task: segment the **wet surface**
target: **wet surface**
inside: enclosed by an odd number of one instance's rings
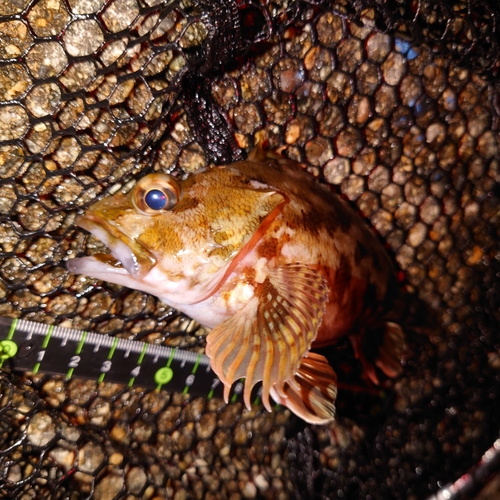
[[[300,5],[277,3],[254,12],[267,12],[275,32],[225,72],[209,75],[211,95],[240,148],[251,149],[257,133],[267,135],[270,147],[308,165],[308,170],[350,200],[379,234],[399,268],[411,298],[407,317],[408,347],[403,375],[376,388],[364,383],[347,344],[330,353],[341,380],[337,422],[329,428],[309,427],[281,408],[268,415],[261,407],[248,412],[240,406],[110,385],[37,376],[25,381],[3,374],[0,404],[0,496],[20,498],[25,494],[57,498],[249,498],[426,498],[473,466],[499,435],[498,328],[500,255],[498,249],[499,134],[498,129],[498,53],[468,50],[466,33],[470,22],[460,1],[442,43],[437,43],[442,10],[422,6],[419,28],[427,44],[410,33],[410,22],[386,33],[374,29],[390,14],[367,8],[355,23],[348,3],[334,3],[326,10],[305,2]],[[64,264],[69,256],[102,252],[102,244],[73,226],[75,214],[119,181],[135,180],[151,169],[182,174],[208,164],[211,157],[191,128],[177,83],[203,54],[209,31],[203,4],[149,1],[43,0],[35,3],[6,1],[0,9],[0,151],[0,315],[74,327],[202,351],[206,330],[147,295],[67,273]],[[488,2],[477,2],[475,31],[470,27],[470,36],[491,47]]]

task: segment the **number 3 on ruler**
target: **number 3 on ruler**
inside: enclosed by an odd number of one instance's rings
[[[103,362],[100,369],[101,373],[106,373],[111,369],[112,363],[111,361],[107,360]]]

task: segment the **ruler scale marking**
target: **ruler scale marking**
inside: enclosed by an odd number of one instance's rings
[[[75,355],[72,357],[73,365],[76,363],[76,366],[72,366],[71,360],[69,365],[70,367],[66,376],[67,381],[73,377],[74,370],[78,365],[81,360],[80,355],[87,336],[88,332],[84,331],[81,333],[80,340],[75,351]],[[74,342],[76,339],[76,335],[72,335],[77,332],[71,332],[69,335],[71,341]]]
[[[52,325],[47,328],[47,331],[43,340],[40,351],[38,351],[38,361],[35,365],[33,369],[33,373],[36,374],[38,373],[40,367],[42,362],[45,357],[46,349],[49,344],[52,335],[53,329]],[[37,330],[33,327],[33,331]]]
[[[211,371],[209,358],[204,354],[153,344],[69,328],[32,322],[0,317],[0,368],[23,372],[44,373],[63,376],[67,380],[79,378],[122,384],[126,386],[137,386],[207,397],[222,397],[223,385],[215,374]],[[201,366],[207,368],[200,371]],[[238,393],[236,398],[241,399]]]
[[[140,373],[141,364],[142,364],[145,355],[147,351],[148,344],[144,343],[141,353],[137,362],[137,366],[136,367],[132,372],[133,377],[129,380],[128,387],[132,387],[137,377]]]

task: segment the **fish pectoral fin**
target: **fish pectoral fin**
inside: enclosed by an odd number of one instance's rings
[[[246,406],[250,409],[250,397],[252,389],[256,383],[262,380],[262,401],[267,410],[271,411],[269,397],[272,386],[281,391],[287,381],[293,380],[303,357],[308,351],[317,334],[328,299],[329,292],[326,280],[319,272],[301,264],[294,263],[270,269],[264,282],[256,288],[254,297],[237,313],[214,328],[208,335],[206,352],[210,359],[212,368],[225,385],[224,396],[228,402],[230,389],[233,383],[241,378],[245,378],[244,399]]]
[[[335,420],[335,402],[337,394],[337,375],[324,357],[315,353],[308,353],[302,360],[299,368],[294,378],[294,383],[286,383],[282,390],[273,390],[271,393],[274,400],[287,407],[298,416],[308,423],[322,425]]]
[[[403,330],[400,325],[392,322],[386,322],[382,345],[379,349],[379,355],[375,362],[376,366],[384,372],[389,377],[395,377],[401,373],[402,369],[401,361],[405,348],[405,335]]]
[[[382,337],[376,354],[371,355],[368,359],[363,350],[363,346],[370,334],[370,331],[357,335],[353,335],[350,337],[356,357],[361,363],[364,375],[376,385],[380,384],[378,377],[375,370],[375,366],[379,368],[386,376],[393,378],[400,374],[402,370],[401,360],[405,349],[405,335],[403,330],[400,325],[387,321],[381,325],[382,333]]]

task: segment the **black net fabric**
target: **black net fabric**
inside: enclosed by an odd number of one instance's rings
[[[206,165],[242,159],[261,133],[286,156],[308,164],[308,169],[356,205],[386,244],[409,288],[423,307],[413,315],[434,317],[424,328],[410,329],[404,374],[374,395],[355,382],[339,393],[337,422],[327,427],[307,426],[282,407],[269,414],[259,406],[248,412],[241,405],[171,394],[41,375],[23,377],[3,371],[0,380],[0,498],[13,499],[138,499],[343,498],[424,499],[471,468],[497,437],[500,427],[499,252],[499,9],[496,0],[215,1],[109,0],[2,0],[0,10],[0,315],[95,331],[203,352],[206,329],[147,295],[68,273],[64,267],[67,257],[101,252],[102,244],[73,225],[76,214],[97,199],[153,170],[191,172]],[[356,363],[344,345],[345,362]]]

